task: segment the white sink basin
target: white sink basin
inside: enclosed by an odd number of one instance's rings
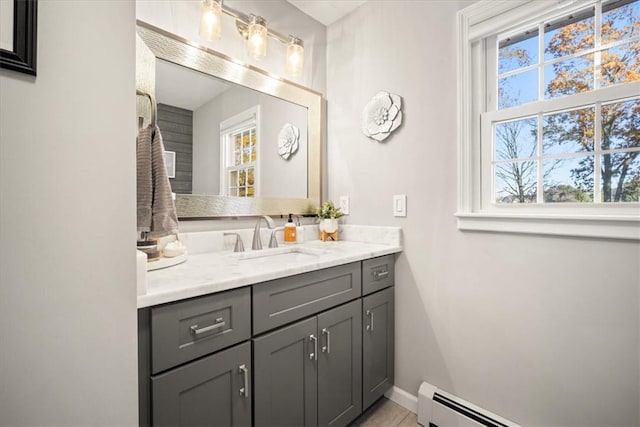
[[[241,260],[263,259],[267,259],[271,261],[281,260],[283,261],[292,260],[307,260],[312,259],[327,252],[322,250],[295,246],[283,246],[285,247],[271,248],[246,252],[233,253],[232,256]]]

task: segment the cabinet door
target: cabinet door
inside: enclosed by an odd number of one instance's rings
[[[362,396],[361,392],[362,382],[362,332],[361,299],[318,315],[318,329],[320,337],[320,348],[318,364],[318,423],[322,426],[345,426],[356,418],[362,411]]]
[[[394,384],[394,286],[363,298],[363,409],[367,408],[385,393]]]
[[[254,340],[254,376],[255,426],[317,426],[317,362],[318,354],[317,319],[314,317],[274,331]]]
[[[152,377],[152,400],[153,426],[251,426],[251,391],[250,387],[251,343],[246,342],[239,345],[175,369],[164,374]]]

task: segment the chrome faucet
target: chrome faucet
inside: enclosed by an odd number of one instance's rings
[[[234,248],[234,252],[244,252],[244,247],[242,239],[239,233],[226,233],[225,231],[224,236],[236,236],[236,239]]]
[[[262,250],[262,244],[260,234],[260,229],[261,220],[264,219],[269,229],[275,229],[275,224],[271,217],[265,215],[258,218],[254,230],[253,238],[252,243],[252,250]],[[273,232],[270,241],[270,247],[277,247],[277,241],[275,246],[271,246],[275,240]]]

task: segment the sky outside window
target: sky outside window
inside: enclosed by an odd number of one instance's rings
[[[637,132],[640,127],[640,98],[631,90],[631,99],[604,103],[597,118],[596,105],[580,106],[569,111],[548,113],[543,116],[496,123],[494,129],[494,163],[494,177],[496,202],[534,202],[536,190],[544,194],[536,201],[548,203],[567,202],[580,203],[594,201],[595,167],[600,167],[598,189],[604,202],[640,202],[640,137]],[[538,30],[533,28],[498,42],[498,109],[503,110],[537,101],[539,92],[547,100],[640,80],[640,0],[615,0],[596,5],[541,25],[544,30],[542,59],[540,53]],[[595,129],[600,129],[601,155],[594,156]],[[600,15],[602,44],[597,45],[595,30],[596,14]],[[538,120],[543,131],[541,136],[542,154],[536,151]],[[537,189],[530,187],[538,178],[532,174],[540,169],[541,182]],[[600,73],[596,87],[595,69]],[[541,71],[543,88],[538,87]],[[514,160],[530,158],[528,162]]]

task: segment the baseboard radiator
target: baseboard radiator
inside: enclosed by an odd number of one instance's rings
[[[428,383],[423,382],[419,389],[418,402],[418,423],[425,427],[476,427],[480,426],[493,427],[522,427],[517,424],[496,415],[482,408],[478,407],[455,396],[443,391]]]

